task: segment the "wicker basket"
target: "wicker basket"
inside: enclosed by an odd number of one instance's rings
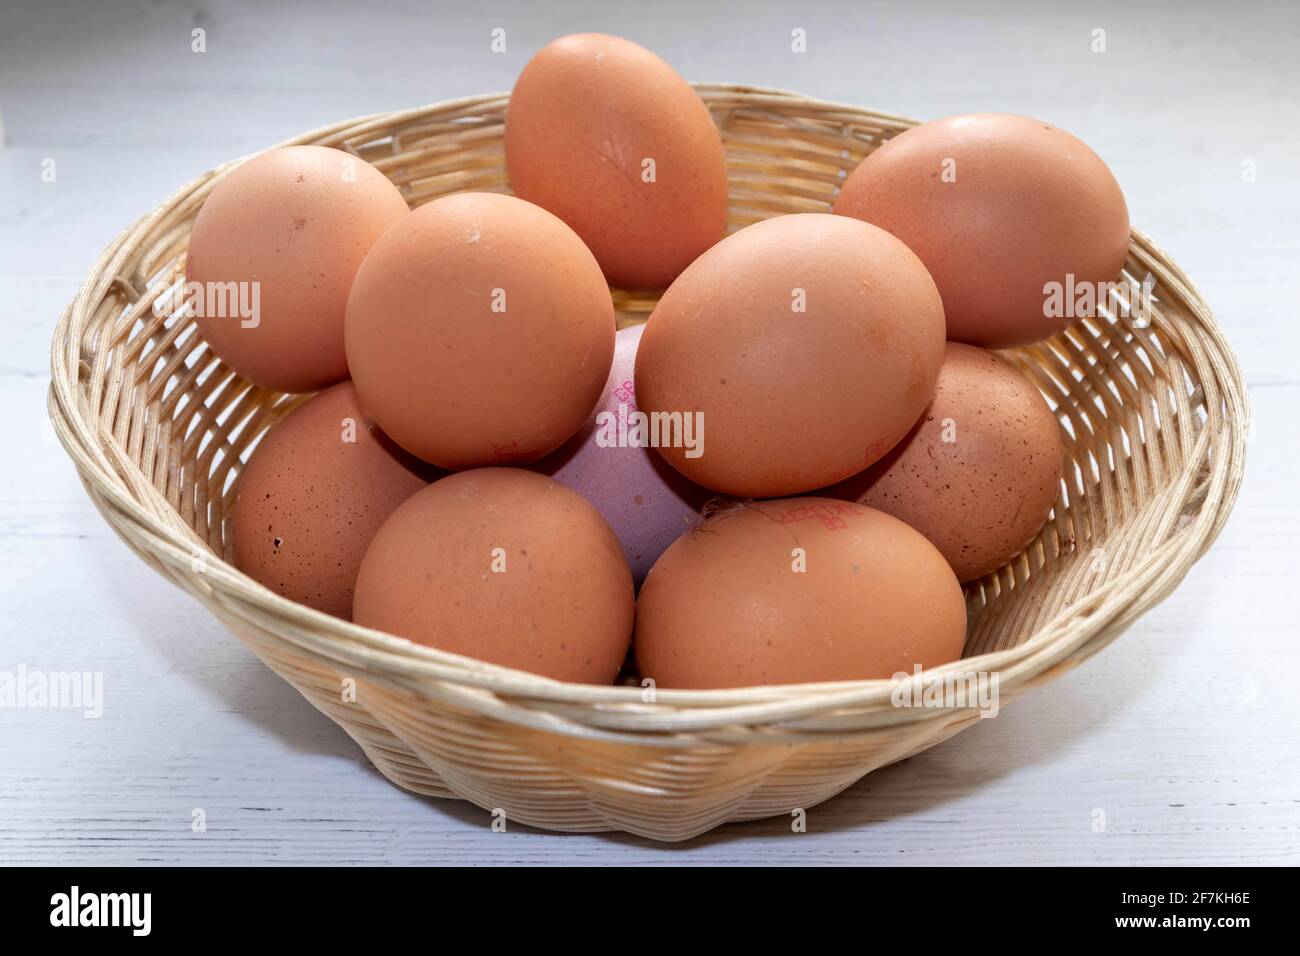
[[[889,681],[704,691],[661,691],[648,703],[640,687],[567,685],[426,648],[329,617],[282,599],[233,568],[227,522],[243,460],[264,430],[300,400],[251,387],[210,356],[191,322],[169,317],[153,303],[179,277],[194,215],[231,163],[190,183],[117,239],[98,260],[53,335],[50,417],[96,505],[133,551],[202,602],[272,668],[351,735],[390,781],[422,795],[463,798],[517,823],[564,831],[622,830],[665,841],[684,840],[723,823],[805,810],[845,789],[871,770],[934,746],[979,717],[970,707],[894,707]],[[1066,478],[1051,521],[1027,550],[995,574],[967,587],[970,632],[960,669],[997,673],[1001,702],[1064,672],[1118,637],[1139,615],[1168,595],[1219,533],[1239,489],[1248,412],[1241,374],[1205,303],[1182,272],[1146,236],[1134,231],[1126,271],[1135,278],[1155,277],[1156,310],[1149,323],[1108,315],[1081,323],[1051,341],[1005,354],[1029,374],[1058,412],[1067,454]],[[828,210],[838,186],[866,153],[914,121],[777,91],[725,85],[700,85],[727,144],[733,229],[776,214]],[[508,190],[501,143],[506,95],[489,95],[336,124],[293,140],[349,149],[386,172],[415,206],[456,190]],[[615,293],[621,326],[644,318],[654,300]]]

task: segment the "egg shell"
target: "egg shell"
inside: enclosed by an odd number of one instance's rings
[[[563,447],[532,467],[580,493],[600,511],[618,537],[632,571],[634,582],[639,584],[661,553],[699,518],[699,511],[716,494],[695,484],[670,467],[653,448],[632,444],[608,444],[609,436],[618,434],[618,420],[629,421],[637,410],[634,382],[635,359],[644,324],[621,329],[616,336],[614,359],[606,388],[591,417]]]
[[[658,56],[629,40],[601,34],[579,34],[556,39],[541,50],[524,68],[512,91],[505,122],[504,143],[508,171],[514,194],[549,209],[574,228],[594,253],[611,284],[628,289],[662,290],[697,256],[721,238],[726,225],[728,186],[722,139],[704,103],[686,81]]]
[[[1108,167],[1087,145],[1065,131],[1033,118],[982,112],[927,122],[898,135],[867,156],[849,176],[834,204],[834,212],[882,226],[907,244],[924,261],[943,297],[949,339],[996,348],[1023,345],[1050,337],[1072,321],[1068,316],[1049,317],[1047,285],[1110,282],[1119,276],[1129,250],[1129,217],[1123,194]]]
[[[809,491],[846,478],[877,460],[908,431],[930,399],[944,351],[944,320],[940,297],[923,265],[902,243],[882,230],[850,218],[821,214],[797,214],[766,220],[734,233],[695,261],[664,294],[651,316],[637,356],[636,381],[641,408],[652,413],[702,413],[704,442],[696,458],[683,447],[659,448],[669,462],[694,482],[735,497],[773,497]]]
[[[395,446],[360,408],[352,383],[342,382],[314,396],[290,412],[260,440],[244,469],[231,515],[231,537],[235,564],[240,570],[282,596],[344,619],[350,618],[355,578],[372,536],[396,508],[438,473]]]
[[[542,208],[511,196],[464,192],[445,197],[413,211],[380,238],[360,267],[348,305],[346,337],[348,359],[361,401],[393,439],[417,456],[447,469],[532,462],[559,447],[583,424],[604,388],[612,360],[615,326],[612,299],[596,261],[572,230]]]
[[[355,622],[451,652],[561,680],[597,684],[612,684],[627,654],[635,606],[631,577],[616,537],[595,508],[578,494],[551,479],[523,469],[488,467],[447,476],[407,500],[380,529],[366,554],[357,581],[354,608]]]
[[[973,580],[994,571],[1024,549],[1044,525],[1059,494],[1063,462],[1063,446],[1056,418],[1035,385],[998,355],[973,346],[949,343],[933,400],[910,434],[875,466],[822,493],[854,500],[894,515],[925,535],[945,556],[960,581]]]
[[[643,584],[638,603],[634,649],[639,673],[664,688],[705,689],[882,678],[959,659],[965,639],[966,615],[962,590],[943,557],[921,534],[889,515],[856,503],[808,497],[749,503],[715,515],[704,526],[686,533],[663,554]]]
[[[308,393],[348,377],[343,335],[346,305],[352,281],[365,254],[384,231],[409,212],[399,189],[367,162],[336,149],[314,146],[295,146],[268,151],[237,167],[216,185],[198,213],[189,240],[186,263],[187,283],[198,283],[206,292],[231,283],[249,307],[247,315],[233,305],[211,309],[205,304],[195,319],[201,334],[218,357],[247,381],[271,390]]]

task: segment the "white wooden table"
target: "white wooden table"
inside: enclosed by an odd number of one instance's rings
[[[1300,722],[1297,559],[1300,522],[1296,277],[1300,256],[1299,6],[1241,1],[1224,14],[1144,5],[943,4],[928,13],[904,4],[786,3],[735,14],[659,4],[496,4],[305,2],[300,4],[100,2],[5,1],[0,18],[0,518],[0,670],[99,671],[105,675],[102,718],[62,709],[0,708],[0,863],[498,863],[1300,863]],[[138,562],[99,519],[44,418],[50,330],[96,255],[123,227],[201,170],[335,119],[509,87],[528,56],[552,36],[586,29],[620,33],[654,48],[691,79],[764,84],[924,117],[988,108],[1044,116],[1083,137],[1107,159],[1126,190],[1134,222],[1156,237],[1200,284],[1245,367],[1256,417],[1244,492],[1220,541],[1173,596],[1098,658],[936,749],[876,774],[809,814],[807,834],[792,834],[784,819],[733,826],[671,849],[632,838],[491,831],[489,817],[467,804],[418,799],[387,784],[340,731],[252,657],[198,605]],[[506,29],[507,53],[490,52],[490,32]],[[806,30],[807,53],[790,52],[793,29]],[[193,29],[205,30],[206,53],[191,52]],[[206,812],[207,832],[191,832],[194,809]],[[1096,28],[1105,29],[1106,53],[1092,52]]]

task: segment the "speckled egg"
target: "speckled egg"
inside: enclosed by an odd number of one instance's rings
[[[634,648],[639,673],[661,687],[705,689],[882,678],[959,659],[965,639],[966,613],[962,590],[942,555],[919,533],[894,517],[856,503],[808,497],[746,503],[720,513],[667,548],[646,579],[638,601]]]
[[[933,400],[908,437],[872,468],[822,493],[858,501],[896,516],[924,534],[943,554],[960,580],[969,581],[994,571],[1025,548],[1045,523],[1061,489],[1063,447],[1057,420],[1037,388],[1017,370],[996,354],[975,347],[949,342]]]
[[[609,523],[623,547],[635,581],[638,585],[662,552],[699,519],[700,510],[716,494],[693,483],[669,466],[655,450],[635,441],[634,425],[637,408],[634,381],[635,356],[645,325],[621,329],[616,335],[615,354],[608,383],[596,410],[581,430],[560,449],[536,464],[533,468],[576,490],[594,504]]]
[[[187,301],[196,312],[197,326],[212,351],[246,380],[265,388],[288,392],[310,392],[349,377],[343,337],[346,303],[355,274],[368,251],[383,232],[409,212],[399,189],[369,163],[341,150],[316,146],[296,146],[268,151],[241,164],[217,184],[198,213],[190,236],[186,263]]]
[[[461,472],[440,480],[405,501],[375,535],[358,574],[354,603],[355,622],[450,652],[560,680],[597,684],[613,682],[627,654],[634,613],[633,583],[620,544],[598,511],[579,494],[547,477],[519,468],[486,468]]]
[[[350,617],[356,574],[372,536],[397,507],[439,473],[394,445],[361,409],[351,382],[342,382],[310,398],[273,427],[258,444],[245,467],[231,516],[231,536],[235,563],[240,570],[282,596],[344,619]]]

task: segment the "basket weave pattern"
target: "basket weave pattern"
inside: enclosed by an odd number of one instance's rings
[[[754,688],[715,692],[661,690],[648,702],[639,687],[564,684],[421,647],[326,616],[280,598],[239,573],[230,562],[228,523],[242,463],[265,430],[302,399],[250,387],[209,354],[191,321],[154,307],[182,274],[188,234],[202,202],[232,162],[190,183],[120,236],[97,261],[54,333],[49,407],[52,421],[97,507],[126,543],[160,573],[197,597],[265,662],[352,736],[389,780],[419,794],[466,799],[519,823],[566,831],[623,830],[661,840],[683,840],[721,824],[810,808],[877,768],[935,745],[979,717],[973,709],[896,708],[888,681]],[[1137,280],[1154,277],[1155,311],[1148,322],[1102,313],[1039,345],[1004,353],[1036,383],[1057,412],[1065,444],[1066,477],[1051,520],[1027,550],[995,574],[966,587],[971,627],[960,669],[998,672],[1001,703],[1069,669],[1119,636],[1139,615],[1168,595],[1220,532],[1241,482],[1248,407],[1240,372],[1207,307],[1184,274],[1146,236],[1134,231],[1125,273]],[[837,188],[865,154],[915,121],[771,90],[719,85],[698,85],[724,136],[730,176],[730,229],[783,213],[828,211]],[[489,95],[335,124],[292,141],[342,147],[374,164],[401,188],[412,207],[458,190],[508,191],[501,141],[506,95]],[[655,300],[614,292],[621,326],[644,319]]]

